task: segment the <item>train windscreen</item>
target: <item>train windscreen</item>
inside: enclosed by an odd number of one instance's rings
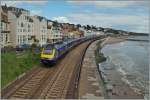
[[[52,44],[48,44],[45,46],[45,50],[49,50],[53,49],[54,45]]]
[[[52,44],[47,44],[44,49],[43,53],[46,54],[52,54],[53,53],[53,49],[54,45]]]

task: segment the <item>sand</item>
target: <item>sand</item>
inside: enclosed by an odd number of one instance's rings
[[[125,39],[128,37],[126,36],[122,36],[118,37],[109,37],[105,38],[103,42],[102,41],[101,46],[107,45],[108,44],[112,44],[120,42],[125,41]]]

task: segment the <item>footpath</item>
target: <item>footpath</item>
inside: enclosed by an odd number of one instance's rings
[[[82,64],[80,78],[79,87],[79,91],[78,93],[79,99],[104,99],[103,92],[102,83],[101,83],[102,81],[99,74],[96,63],[95,58],[95,53],[94,53],[97,47],[96,44],[99,40],[98,40],[94,42],[88,47],[88,49],[87,50]]]

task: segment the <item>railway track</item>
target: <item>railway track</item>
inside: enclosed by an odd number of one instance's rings
[[[43,67],[41,66],[36,68],[32,70],[24,76],[8,86],[8,87],[2,90],[2,97],[3,99],[10,98],[23,98],[30,99],[28,98],[41,99],[45,99],[72,98],[77,98],[77,95],[75,95],[76,91],[77,82],[80,67],[79,65],[82,61],[82,59],[86,49],[88,46],[92,41],[88,41],[79,45],[66,54],[63,59],[62,59],[55,65],[51,67]]]

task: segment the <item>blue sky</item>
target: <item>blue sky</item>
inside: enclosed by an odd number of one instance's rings
[[[31,15],[40,15],[52,20],[57,20],[60,22],[70,22],[70,23],[86,25],[86,24],[99,26],[102,27],[108,27],[125,30],[129,31],[138,32],[148,33],[149,31],[149,10],[148,1],[122,1],[66,1],[61,0],[57,1],[3,1],[2,4],[6,4],[10,6],[14,6],[26,9],[30,11],[31,11]]]

